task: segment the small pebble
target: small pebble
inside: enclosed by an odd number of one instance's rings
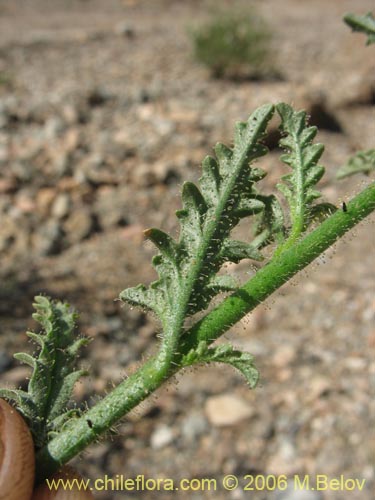
[[[208,399],[205,406],[205,411],[208,419],[211,424],[218,427],[225,426],[234,425],[250,417],[254,414],[254,409],[243,400],[237,396],[230,394],[222,394],[224,395],[214,396]]]
[[[157,450],[163,448],[168,445],[173,441],[174,437],[172,430],[166,425],[162,425],[157,427],[151,436],[150,443],[152,448]]]
[[[197,438],[208,430],[208,423],[205,417],[199,413],[190,413],[183,421],[181,427],[181,431],[184,438],[189,442],[194,442]]]

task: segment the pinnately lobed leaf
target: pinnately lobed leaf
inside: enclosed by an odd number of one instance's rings
[[[13,356],[20,361],[30,366],[33,370],[28,386],[28,391],[4,389],[0,389],[0,396],[13,400],[17,408],[25,417],[30,427],[37,448],[41,447],[47,442],[49,437],[57,432],[61,427],[74,413],[67,408],[75,382],[87,372],[75,369],[78,353],[81,347],[89,343],[87,338],[77,338],[75,331],[76,321],[76,314],[70,310],[69,305],[59,302],[54,302],[43,296],[36,296],[34,306],[36,311],[32,316],[42,327],[41,333],[27,332],[28,336],[40,346],[39,354],[35,357],[25,353],[18,353]]]
[[[368,36],[367,42],[367,46],[375,42],[375,19],[372,13],[370,12],[365,15],[348,14],[344,16],[344,21],[351,27],[353,31],[362,32]]]
[[[259,380],[259,373],[254,364],[254,359],[251,354],[234,349],[232,345],[228,344],[222,344],[212,347],[208,347],[208,344],[204,340],[198,344],[197,350],[192,350],[181,359],[182,366],[189,366],[198,363],[205,363],[216,362],[228,364],[239,370],[244,376],[250,388],[254,388]]]
[[[259,249],[263,242],[260,238],[255,244],[235,241],[230,238],[230,233],[233,228],[244,217],[262,212],[265,208],[265,201],[258,196],[253,184],[263,177],[264,173],[250,167],[250,163],[265,154],[267,150],[260,142],[268,122],[272,116],[274,109],[272,105],[265,105],[254,112],[247,122],[238,124],[233,149],[219,143],[215,148],[216,158],[209,156],[203,161],[202,174],[198,186],[190,182],[184,183],[182,190],[182,209],[176,212],[181,227],[179,241],[175,240],[161,230],[153,228],[145,231],[145,236],[154,243],[160,253],[152,260],[160,278],[147,288],[143,285],[125,290],[120,295],[121,299],[130,303],[151,309],[157,314],[165,329],[170,323],[170,319],[176,315],[176,311],[182,308],[184,317],[191,315],[205,308],[220,288],[213,279],[220,268],[226,262],[238,262],[243,258],[262,259]]]
[[[359,151],[347,161],[347,163],[341,167],[337,173],[337,178],[340,179],[359,173],[362,173],[368,175],[375,170],[375,149],[370,149],[363,151]]]
[[[256,110],[245,123],[238,123],[236,127],[234,145],[230,148],[219,142],[214,149],[216,157],[209,156],[204,159],[202,166],[202,174],[198,185],[186,181],[182,188],[182,209],[176,213],[180,223],[180,233],[178,242],[159,229],[152,228],[145,231],[145,236],[154,243],[160,253],[153,258],[153,264],[160,278],[148,287],[142,285],[124,290],[120,296],[123,301],[153,310],[160,320],[163,328],[163,344],[169,352],[177,349],[178,340],[184,332],[184,323],[186,318],[207,308],[213,297],[219,293],[236,290],[237,284],[229,277],[216,275],[224,263],[229,262],[237,263],[244,259],[262,260],[261,248],[270,242],[280,228],[279,222],[272,225],[272,221],[277,219],[277,199],[260,195],[253,185],[266,175],[261,169],[251,167],[252,162],[267,153],[267,149],[261,143],[266,127],[274,112],[274,105],[264,105]],[[260,226],[253,241],[249,243],[232,239],[230,233],[243,217],[261,214],[267,222]],[[229,356],[223,357],[221,361],[229,360]],[[173,362],[173,353],[168,362]]]
[[[280,246],[276,252],[279,253],[292,245],[308,227],[317,214],[320,216],[329,215],[335,211],[336,207],[326,202],[318,205],[313,202],[322,195],[314,187],[323,176],[325,169],[318,163],[324,150],[324,145],[312,142],[318,132],[316,127],[307,125],[307,117],[305,111],[294,111],[290,105],[281,102],[276,107],[282,122],[280,128],[284,136],[280,141],[280,146],[286,151],[280,159],[291,168],[292,172],[282,176],[283,183],[277,183],[277,187],[287,200],[290,210],[291,229],[287,241]]]

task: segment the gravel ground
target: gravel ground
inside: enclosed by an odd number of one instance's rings
[[[200,162],[218,140],[230,143],[234,124],[263,103],[284,100],[307,110],[313,123],[320,127],[319,140],[326,145],[323,161],[328,171],[320,186],[326,200],[339,205],[370,181],[362,177],[336,182],[335,172],[355,150],[373,147],[375,134],[375,85],[374,48],[364,48],[364,36],[352,35],[340,19],[346,11],[367,12],[374,6],[372,0],[254,1],[274,31],[273,55],[282,78],[262,81],[215,81],[193,58],[187,29],[208,16],[210,2],[161,0],[152,1],[85,0],[26,1],[0,2],[0,214],[1,298],[0,381],[8,386],[20,386],[30,371],[11,358],[12,353],[30,347],[23,332],[34,325],[30,318],[32,297],[39,292],[71,302],[80,312],[80,329],[93,339],[82,361],[92,374],[75,388],[77,400],[95,402],[155,350],[158,327],[150,318],[115,301],[121,289],[155,278],[150,262],[154,250],[143,238],[143,229],[154,225],[175,233],[177,226],[174,210],[180,207],[179,193],[182,180],[198,180]],[[229,332],[225,337],[255,355],[262,381],[256,390],[249,391],[240,375],[223,366],[203,367],[178,375],[118,425],[116,435],[89,448],[74,464],[88,478],[122,475],[133,478],[140,474],[153,478],[215,478],[218,482],[218,491],[129,493],[129,498],[246,499],[250,493],[240,488],[228,493],[219,485],[225,475],[293,475],[317,474],[366,480],[363,491],[292,492],[293,483],[286,492],[251,492],[253,500],[368,500],[375,484],[374,445],[374,220],[367,220]],[[262,185],[270,191],[284,170],[274,149],[261,164],[269,173]],[[126,498],[125,493],[95,493],[97,499]],[[246,277],[248,261],[234,270]]]

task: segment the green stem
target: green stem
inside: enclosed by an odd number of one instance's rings
[[[38,482],[49,476],[59,468],[81,452],[90,444],[96,441],[100,435],[106,432],[121,418],[157,389],[171,374],[166,371],[164,353],[152,358],[141,366],[136,372],[126,379],[97,404],[69,425],[69,429],[64,430],[37,453],[37,465],[36,470]]]
[[[347,206],[347,211],[339,210],[327,219],[314,230],[302,239],[273,259],[256,273],[251,279],[193,326],[187,334],[183,351],[187,352],[201,341],[212,342],[225,333],[228,329],[285,283],[298,272],[304,268],[339,239],[349,230],[371,213],[375,208],[375,183],[373,183],[356,196]]]
[[[244,285],[203,318],[190,330],[184,335],[179,354],[175,358],[176,363],[167,368],[163,358],[160,354],[152,358],[92,408],[70,425],[37,453],[37,471],[39,480],[49,476],[61,465],[67,462],[97,439],[99,435],[108,430],[117,421],[163,384],[164,381],[179,370],[181,356],[197,346],[199,341],[204,340],[211,343],[297,273],[310,263],[349,230],[368,215],[375,209],[375,182],[361,192],[348,204],[346,212],[339,210],[303,239],[272,260]]]

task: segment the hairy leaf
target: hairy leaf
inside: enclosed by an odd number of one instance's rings
[[[305,111],[294,111],[292,107],[285,103],[281,103],[276,106],[282,122],[280,127],[284,136],[279,142],[285,152],[280,159],[291,168],[292,172],[282,176],[282,182],[276,185],[288,202],[290,209],[291,228],[288,240],[278,248],[284,249],[294,242],[306,228],[311,220],[311,214],[317,210],[318,205],[313,205],[314,201],[322,195],[314,187],[324,174],[324,168],[318,162],[325,147],[321,144],[312,144],[317,132],[317,127],[308,126]],[[322,204],[319,210],[323,213],[327,204]]]
[[[272,195],[258,195],[256,198],[264,204],[264,209],[257,224],[255,226],[255,234],[256,236],[252,242],[255,247],[261,249],[273,240],[280,244],[284,241],[285,237],[284,214],[283,210],[276,196]]]
[[[80,348],[88,343],[88,338],[77,338],[75,332],[76,314],[70,310],[69,305],[59,302],[53,302],[42,296],[36,296],[34,306],[36,312],[32,317],[42,325],[42,331],[38,333],[28,332],[28,336],[40,346],[40,350],[37,356],[21,353],[14,354],[15,358],[33,368],[32,374],[28,386],[28,391],[3,389],[0,390],[0,395],[14,401],[17,408],[27,420],[33,435],[35,444],[37,448],[42,446],[46,443],[50,430],[57,431],[56,419],[62,419],[67,409],[75,382],[82,376],[86,374],[83,370],[75,370],[77,355]]]
[[[311,207],[307,216],[306,225],[306,229],[313,221],[322,222],[326,218],[332,214],[337,210],[336,206],[332,204],[327,202],[328,203],[322,203],[315,205]]]
[[[359,151],[353,156],[349,159],[345,165],[341,167],[337,173],[337,178],[340,179],[359,173],[362,173],[367,175],[374,171],[375,171],[375,149],[371,149],[364,151]]]
[[[370,12],[365,15],[348,14],[344,16],[344,21],[351,27],[353,31],[362,32],[368,36],[367,42],[367,46],[375,42],[375,19],[372,13]]]
[[[233,288],[215,279],[215,276],[225,262],[238,262],[242,259],[262,259],[259,249],[265,241],[248,244],[230,239],[230,232],[242,218],[264,211],[266,207],[264,200],[258,197],[253,184],[265,176],[262,170],[250,166],[251,162],[265,154],[267,150],[261,143],[267,124],[273,115],[274,109],[272,105],[264,105],[256,110],[245,123],[237,124],[235,133],[234,146],[230,148],[220,143],[214,147],[216,158],[209,156],[203,160],[202,173],[198,186],[188,181],[182,187],[182,209],[176,213],[181,227],[178,242],[158,229],[150,229],[145,232],[146,237],[152,241],[160,252],[153,260],[153,264],[160,278],[148,287],[140,286],[124,290],[119,297],[123,300],[153,310],[159,318],[164,328],[164,335],[177,335],[182,332],[184,319],[189,316],[206,308],[214,296],[221,291]]]
[[[182,366],[188,366],[199,363],[203,363],[218,362],[228,364],[239,370],[244,376],[250,388],[255,388],[259,378],[259,373],[254,364],[254,359],[251,354],[237,350],[230,344],[223,344],[213,347],[209,347],[205,341],[200,342],[196,350],[191,350],[187,355],[182,358]]]

